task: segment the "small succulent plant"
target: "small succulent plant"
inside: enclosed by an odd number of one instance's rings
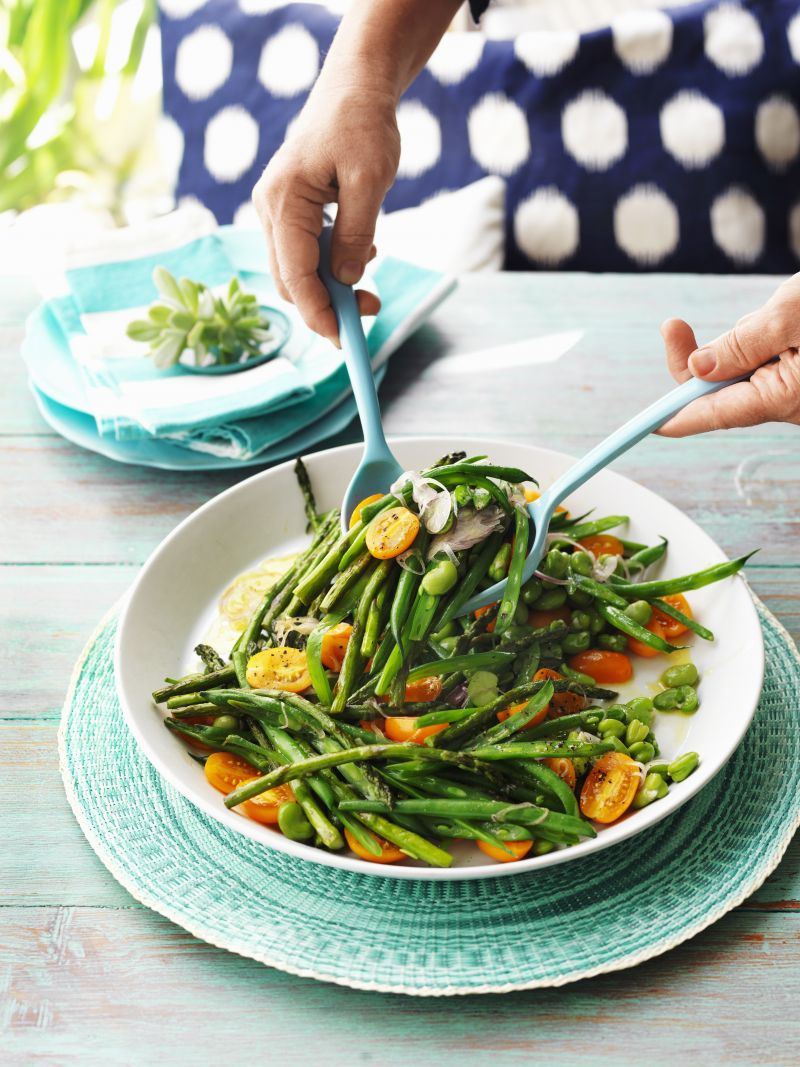
[[[261,355],[263,345],[273,340],[268,317],[259,307],[256,296],[243,291],[236,276],[232,278],[224,296],[216,296],[205,284],[186,278],[176,279],[166,268],[160,266],[155,268],[152,276],[161,297],[150,306],[147,319],[134,320],[127,327],[127,337],[149,345],[148,355],[161,370],[176,364],[186,350],[193,353],[195,366],[240,364]]]

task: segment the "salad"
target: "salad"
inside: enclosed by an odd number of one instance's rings
[[[651,579],[648,571],[668,553],[667,540],[648,546],[620,537],[627,516],[573,515],[559,508],[550,525],[547,554],[529,582],[520,581],[531,530],[526,504],[537,497],[536,481],[526,471],[455,452],[422,471],[407,471],[387,490],[358,504],[343,535],[338,510],[319,513],[304,465],[295,465],[312,539],[305,550],[242,576],[222,597],[235,640],[227,658],[205,643],[196,648],[204,669],[163,685],[152,697],[166,708],[165,726],[184,742],[228,807],[291,838],[331,850],[349,849],[364,860],[384,864],[413,860],[439,867],[451,866],[453,841],[469,841],[494,861],[510,862],[574,845],[636,810],[658,801],[698,766],[699,754],[687,751],[671,761],[661,760],[656,729],[659,713],[693,714],[699,707],[698,674],[683,643],[692,634],[710,642],[714,635],[695,618],[685,593],[738,573],[748,556],[678,578]],[[659,691],[620,701],[617,686],[633,682],[641,658],[663,657]],[[461,609],[473,595],[506,576],[508,580],[502,600],[465,616]]]

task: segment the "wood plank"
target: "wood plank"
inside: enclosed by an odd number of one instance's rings
[[[384,1067],[436,1067],[451,1060],[456,1049],[460,1063],[482,1067],[489,1062],[506,1067],[540,1062],[555,1065],[701,1063],[786,1066],[797,1062],[800,1020],[796,1011],[800,980],[795,958],[800,915],[734,913],[692,941],[630,972],[620,972],[557,989],[451,1000],[409,998],[347,990],[289,976],[203,944],[150,912],[35,907],[0,911],[0,973],[5,973],[5,994],[0,1014],[6,1059],[18,1065],[32,1063],[121,1065],[223,1061],[235,1049],[251,1051],[266,1042],[268,1063],[293,1065],[377,1062]]]
[[[90,907],[133,906],[131,899],[114,881],[97,860],[82,835],[64,795],[59,773],[55,722],[0,722],[0,810],[3,814],[7,847],[0,849],[0,906],[34,904]],[[800,909],[800,837],[797,837],[779,868],[750,900],[747,907],[790,911]],[[36,842],[36,849],[27,847],[30,842]],[[52,871],[58,871],[58,878],[52,878]]]

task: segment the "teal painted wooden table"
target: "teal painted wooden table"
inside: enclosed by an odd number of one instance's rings
[[[56,724],[70,669],[95,622],[123,592],[152,548],[188,512],[244,474],[179,474],[124,467],[75,448],[47,430],[27,392],[18,353],[23,309],[0,306],[0,344],[4,386],[0,393],[3,519],[0,531],[3,690],[0,717],[0,1043],[4,1064],[182,1064],[258,1060],[283,1065],[367,1063],[437,1065],[456,1055],[462,1064],[673,1064],[686,1057],[713,1064],[796,1064],[800,1059],[800,846],[796,841],[777,871],[748,902],[690,943],[642,967],[555,990],[451,1001],[421,1000],[356,992],[289,977],[205,945],[136,903],[103,868],[81,835],[61,790],[56,753]],[[668,315],[686,316],[707,339],[762,301],[775,285],[769,278],[542,275],[471,277],[394,359],[382,391],[388,429],[395,434],[479,432],[580,452],[668,385],[656,326]],[[649,439],[617,466],[687,511],[732,555],[758,544],[763,550],[748,570],[751,584],[797,639],[800,635],[800,430],[773,425],[676,442]],[[457,361],[446,357],[569,329],[584,332],[576,346],[558,362],[495,368],[487,384],[483,360]]]

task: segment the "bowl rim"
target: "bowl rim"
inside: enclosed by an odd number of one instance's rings
[[[292,841],[228,810],[210,790],[207,795],[186,786],[172,772],[168,761],[139,728],[137,713],[122,682],[123,651],[139,592],[158,559],[189,525],[202,521],[204,516],[230,498],[293,467],[295,458],[255,473],[210,498],[182,520],[151,552],[122,601],[114,649],[115,686],[126,723],[146,756],[161,775],[187,799],[217,821],[263,845],[302,860],[365,875],[415,881],[453,881],[510,876],[535,871],[566,862],[577,861],[633,837],[677,811],[722,770],[742,740],[755,714],[763,683],[765,664],[764,642],[757,611],[741,574],[734,577],[745,586],[744,606],[757,639],[754,649],[753,703],[738,732],[728,737],[723,756],[714,764],[703,764],[660,802],[638,811],[635,818],[626,820],[577,845],[510,863],[490,863],[473,866],[442,868],[374,864],[346,854],[331,852],[304,843]],[[464,445],[476,443],[493,451],[523,447],[547,454],[558,461],[570,463],[577,457],[544,446],[477,435],[464,436]],[[624,474],[607,469],[603,472],[650,494],[692,524],[694,529],[724,561],[730,558],[696,522],[668,500]],[[437,445],[452,440],[452,434],[391,436],[389,445]],[[321,457],[332,458],[349,454],[356,456],[363,445],[359,442],[308,453],[301,458],[312,465]],[[151,701],[150,711],[157,710]]]

